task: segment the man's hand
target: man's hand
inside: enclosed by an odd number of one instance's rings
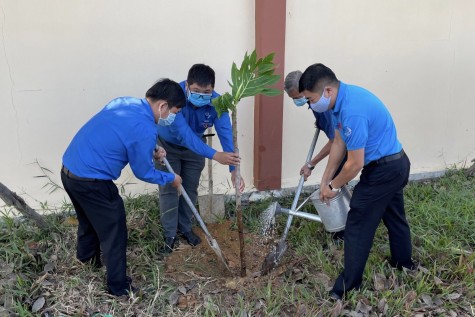
[[[154,151],[153,157],[156,161],[161,162],[162,162],[163,157],[166,157],[166,151],[163,147],[157,146]]]
[[[239,188],[239,192],[243,192],[245,187],[245,183],[243,178],[241,174]],[[236,170],[235,170],[231,172],[231,178],[233,186],[234,188],[235,186],[236,174]]]
[[[240,158],[237,153],[231,152],[216,152],[212,158],[221,164],[226,165],[238,166],[240,162]]]
[[[329,205],[329,200],[335,197],[338,193],[331,190],[327,182],[323,180],[322,181],[320,184],[320,200],[328,205]]]
[[[304,164],[301,169],[299,174],[304,176],[304,180],[305,182],[310,175],[311,175],[312,171],[307,165],[308,164]]]
[[[173,182],[171,183],[172,187],[176,188],[179,196],[181,195],[181,189],[182,179],[180,175],[176,174],[175,173],[175,177]]]

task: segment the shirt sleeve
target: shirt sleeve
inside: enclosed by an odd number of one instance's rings
[[[179,145],[183,146],[191,150],[197,154],[205,157],[211,160],[217,151],[210,147],[197,136],[192,130],[189,126],[184,117],[182,113],[178,113],[172,125],[170,125],[170,131],[176,138],[179,141]]]
[[[230,119],[228,112],[223,112],[220,117],[216,117],[214,124],[219,139],[224,152],[234,152],[234,148],[232,131],[232,127]],[[229,171],[231,172],[235,170],[235,166],[229,166]]]
[[[135,176],[139,179],[146,182],[162,185],[173,182],[175,175],[171,173],[163,172],[156,169],[153,162],[153,152],[155,148],[156,140],[156,133],[142,124],[135,127],[133,131],[130,131],[130,143],[127,144],[127,153],[130,166]]]
[[[368,121],[366,117],[360,116],[352,116],[343,121],[340,133],[345,141],[348,150],[356,150],[360,149],[365,148],[368,140]]]

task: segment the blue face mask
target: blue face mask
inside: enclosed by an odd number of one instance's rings
[[[212,94],[205,94],[193,92],[188,91],[188,101],[197,107],[201,107],[210,104],[211,100]]]
[[[170,112],[168,116],[164,119],[160,117],[158,123],[159,125],[164,126],[168,126],[172,124],[174,122],[176,115],[177,114],[173,113]]]
[[[298,107],[300,107],[304,105],[308,102],[308,99],[305,97],[300,97],[302,98],[293,99],[294,104]]]
[[[321,97],[317,102],[313,103],[310,104],[310,108],[311,107],[313,111],[320,113],[327,111],[329,108],[331,97],[325,97],[324,94],[325,90],[324,90]]]

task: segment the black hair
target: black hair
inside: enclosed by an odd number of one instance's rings
[[[194,64],[189,70],[187,78],[187,82],[189,86],[195,83],[200,86],[205,86],[211,85],[214,89],[215,83],[215,73],[213,69],[207,65],[203,64]]]
[[[176,107],[181,108],[184,106],[186,101],[184,92],[180,85],[176,82],[167,78],[163,78],[156,82],[146,93],[146,98],[150,98],[152,102],[159,100],[164,100],[168,102],[168,108]]]
[[[300,78],[299,83],[299,92],[306,90],[313,92],[320,92],[325,86],[338,83],[338,80],[335,74],[331,69],[320,63],[316,63],[308,67],[304,72]]]

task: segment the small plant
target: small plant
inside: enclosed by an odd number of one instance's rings
[[[249,55],[246,53],[239,69],[234,61],[231,70],[231,75],[232,81],[228,83],[232,89],[231,93],[227,92],[221,96],[212,100],[219,117],[223,112],[232,111],[232,124],[233,134],[234,152],[239,154],[239,149],[237,137],[237,106],[242,98],[254,96],[261,94],[269,96],[275,96],[281,94],[281,91],[270,87],[279,81],[280,75],[274,74],[276,66],[273,61],[274,53],[269,54],[263,58],[258,58],[255,50]],[[245,259],[243,229],[242,218],[241,195],[238,189],[241,181],[240,167],[236,165],[235,189],[236,187],[236,214],[240,242],[241,274],[242,278],[246,275],[246,263]]]

